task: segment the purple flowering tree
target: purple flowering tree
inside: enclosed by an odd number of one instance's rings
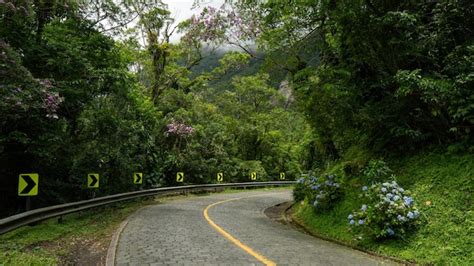
[[[41,119],[45,117],[52,118],[58,118],[57,112],[64,98],[60,96],[51,80],[47,79],[35,79],[31,73],[26,68],[21,65],[21,57],[6,43],[0,40],[0,61],[7,63],[0,65],[0,74],[2,77],[2,83],[0,93],[0,111],[2,109],[3,119],[19,119],[23,116],[30,118],[34,115]]]
[[[190,126],[183,123],[177,123],[179,122],[172,121],[171,123],[167,125],[167,129],[165,133],[168,137],[169,136],[186,137],[192,135],[194,132],[194,128]]]
[[[256,10],[251,10],[242,3],[227,2],[219,8],[215,8],[211,6],[205,7],[199,15],[191,17],[188,33],[183,36],[182,41],[187,42],[191,42],[196,40],[206,43],[212,43],[218,45],[229,45],[237,47],[241,49],[253,57],[255,53],[253,50],[256,38],[261,34],[261,22],[259,14]]]
[[[195,132],[195,129],[191,126],[182,122],[177,122],[176,120],[172,119],[170,123],[167,125],[165,133],[164,133],[170,140],[169,144],[171,145],[170,150],[171,148],[172,152],[168,154],[168,159],[172,161],[175,167],[181,167],[185,165],[187,160],[186,153],[182,152],[187,148],[188,144],[188,137],[192,136]]]
[[[43,103],[42,107],[46,112],[46,117],[50,118],[57,119],[59,118],[57,112],[60,106],[60,105],[64,100],[64,98],[60,96],[58,92],[51,91],[50,89],[52,86],[51,82],[48,80],[40,80],[42,81],[38,81],[45,87],[43,87],[42,92],[44,94],[43,99]]]

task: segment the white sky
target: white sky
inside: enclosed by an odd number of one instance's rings
[[[194,14],[199,14],[202,8],[196,9],[192,9],[192,6],[195,0],[163,0],[163,2],[167,4],[172,17],[175,19],[176,23],[178,23],[189,18]],[[226,0],[210,0],[201,4],[201,7],[208,6],[220,7],[224,2]],[[171,38],[171,42],[177,42],[181,36],[175,33]]]

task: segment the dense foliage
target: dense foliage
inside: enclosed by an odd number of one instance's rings
[[[249,181],[249,172],[257,172],[260,180],[277,179],[280,172],[285,172],[289,179],[299,174],[308,162],[310,130],[303,117],[293,106],[291,96],[274,87],[279,81],[265,73],[258,73],[258,63],[247,54],[236,51],[217,52],[211,47],[205,47],[189,21],[185,21],[176,26],[165,4],[158,1],[58,1],[1,1],[0,6],[0,159],[1,216],[23,211],[25,198],[18,198],[18,174],[23,173],[40,173],[39,196],[33,198],[33,207],[164,185],[175,185],[176,171],[185,172],[185,183],[204,183],[215,182],[217,172],[224,172],[224,182]],[[86,178],[87,173],[100,173],[100,188],[96,190],[87,189]],[[133,172],[144,172],[144,185],[133,185]],[[176,30],[185,34],[180,43],[170,43],[170,37]],[[206,69],[199,65],[205,58],[209,58]]]
[[[357,145],[373,151],[405,151],[433,143],[445,145],[452,143],[463,143],[459,148],[468,148],[472,141],[474,114],[473,82],[474,8],[472,1],[463,0],[447,1],[301,1],[296,3],[284,1],[270,1],[260,6],[262,16],[260,44],[278,60],[284,53],[288,61],[285,65],[290,71],[294,87],[317,137],[318,153],[327,158],[345,157],[352,146]],[[247,9],[256,9],[249,5]]]

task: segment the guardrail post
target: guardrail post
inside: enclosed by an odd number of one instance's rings
[[[31,197],[26,197],[25,208],[26,212],[27,211],[31,210]]]

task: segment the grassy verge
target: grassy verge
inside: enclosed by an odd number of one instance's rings
[[[77,263],[77,248],[86,246],[98,252],[106,253],[112,234],[125,218],[140,208],[147,205],[161,203],[186,197],[192,197],[209,195],[211,193],[202,193],[198,194],[190,194],[187,196],[175,196],[145,199],[116,204],[64,216],[62,223],[58,223],[56,219],[51,219],[34,226],[25,226],[6,234],[0,236],[0,265],[46,265],[69,264]],[[242,192],[246,190],[226,189],[222,193],[233,193]],[[283,188],[264,188],[257,191],[267,191],[285,189]],[[83,262],[80,264],[97,264],[92,257],[92,261]],[[83,256],[93,255],[95,254],[86,254]],[[104,256],[99,254],[99,258]]]
[[[356,178],[349,180],[345,197],[335,208],[326,213],[316,215],[309,204],[299,204],[295,206],[293,218],[314,233],[331,238],[381,254],[424,264],[474,265],[474,214],[472,208],[474,183],[474,155],[457,155],[426,153],[400,160],[389,162],[397,174],[399,182],[405,189],[409,189],[418,203],[426,221],[421,227],[408,238],[395,240],[377,241],[370,239],[358,239],[348,230],[347,215],[354,209],[360,208],[363,203],[359,197],[361,182]]]
[[[54,265],[64,262],[68,262],[70,254],[78,242],[94,240],[106,242],[98,245],[106,248],[111,235],[115,229],[126,217],[139,208],[145,205],[154,202],[152,199],[123,203],[64,216],[62,223],[58,223],[56,219],[51,219],[34,226],[25,226],[1,236],[0,237],[0,264],[11,265]]]

